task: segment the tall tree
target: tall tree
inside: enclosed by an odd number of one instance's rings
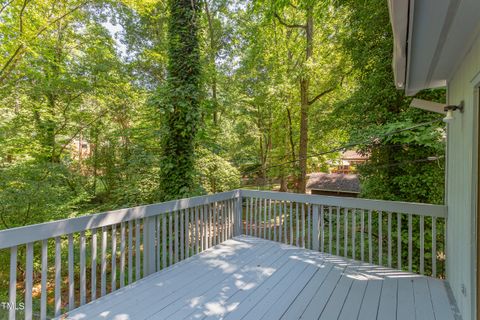
[[[198,39],[198,20],[200,8],[199,1],[195,0],[169,0],[170,11],[168,37],[168,54],[167,83],[163,94],[165,98],[161,104],[162,124],[163,124],[161,142],[162,149],[160,186],[162,199],[164,200],[187,196],[193,194],[195,188],[194,183],[195,139],[197,132],[199,120],[200,98],[200,57]]]

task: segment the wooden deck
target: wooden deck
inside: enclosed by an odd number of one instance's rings
[[[420,276],[282,244],[252,237],[240,236],[216,246],[72,311],[67,315],[68,319],[329,319],[420,319],[425,320],[460,319],[449,293],[448,283],[433,278]]]

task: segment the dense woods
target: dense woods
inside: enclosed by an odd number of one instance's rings
[[[409,107],[411,99],[395,89],[391,64],[393,43],[386,0],[338,0],[332,1],[298,0],[285,1],[195,0],[1,0],[0,5],[0,230],[107,210],[230,190],[241,187],[305,193],[308,173],[327,171],[330,162],[337,159],[343,150],[356,150],[370,159],[357,168],[361,183],[361,197],[366,198],[442,204],[444,197],[444,168],[445,128],[438,115]],[[445,100],[445,90],[428,90],[418,93],[418,97],[440,102]],[[8,252],[1,252],[1,279],[8,273]],[[438,223],[439,239],[445,229]],[[418,235],[414,236],[414,250],[418,247]],[[413,224],[416,229],[420,221],[414,218]],[[1,291],[2,302],[7,293]]]
[[[391,65],[392,39],[386,2],[382,1],[241,1],[209,0],[201,1],[14,1],[2,1],[0,8],[0,221],[2,229],[88,213],[198,194],[217,192],[242,186],[300,192],[305,192],[306,174],[326,170],[328,160],[337,159],[341,150],[354,148],[371,158],[359,168],[363,197],[435,203],[443,202],[443,180],[444,128],[436,115],[408,107],[410,99],[394,87]],[[431,100],[444,101],[444,90],[420,92]]]

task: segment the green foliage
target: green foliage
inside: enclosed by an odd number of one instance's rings
[[[352,75],[356,80],[356,86],[349,97],[337,104],[336,111],[339,116],[338,120],[349,132],[351,142],[368,141],[360,145],[360,150],[370,156],[369,162],[358,168],[362,181],[362,197],[370,198],[443,204],[444,176],[444,127],[442,121],[432,122],[440,119],[439,115],[408,107],[412,99],[395,88],[391,66],[393,47],[393,38],[390,28],[385,28],[389,23],[388,9],[382,0],[365,2],[351,1],[341,1],[341,6],[349,9],[349,30],[344,34],[342,42],[345,52],[350,58],[354,67]],[[416,96],[420,98],[442,102],[445,98],[445,90],[426,90]],[[410,130],[403,130],[420,123],[430,123]]]
[[[198,172],[197,179],[200,179],[197,182],[206,193],[213,193],[227,191],[239,188],[240,184],[240,174],[237,168],[227,161],[218,155],[206,149],[202,148],[197,153],[198,159],[196,163],[196,171]]]
[[[160,199],[165,200],[190,196],[196,192],[194,182],[195,139],[199,120],[200,78],[200,72],[198,38],[198,22],[199,2],[187,0],[169,0],[169,6],[170,12],[168,38],[168,56],[167,81],[165,90],[160,91],[163,99],[159,107],[161,113],[163,129],[161,138],[162,154],[160,161],[161,172],[160,185]]]

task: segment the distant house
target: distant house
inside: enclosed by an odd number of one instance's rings
[[[355,172],[355,167],[359,164],[365,163],[368,159],[368,155],[363,155],[354,150],[347,150],[341,154],[340,159],[336,160],[330,162],[330,168],[331,166],[330,173],[350,174]]]
[[[74,139],[70,142],[69,146],[70,152],[73,159],[79,161],[86,158],[90,157],[92,150],[91,145],[88,141],[81,139]]]
[[[312,194],[332,196],[353,197],[357,197],[360,192],[360,183],[358,177],[358,175],[354,174],[330,173],[311,173],[308,177],[307,188],[307,192],[310,192]]]

